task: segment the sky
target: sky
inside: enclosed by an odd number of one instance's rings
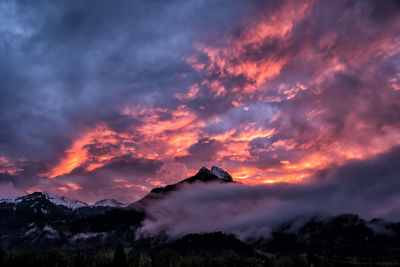
[[[391,161],[400,145],[400,2],[395,0],[336,1],[326,0],[234,0],[66,1],[17,1],[3,0],[0,6],[0,197],[10,197],[38,191],[45,191],[92,203],[103,198],[115,198],[121,201],[132,202],[145,195],[151,188],[177,182],[195,173],[203,166],[217,165],[230,173],[234,179],[246,185],[277,186],[281,184],[321,186],[321,176],[357,164],[364,166],[374,162],[375,184],[398,188],[395,179],[381,180],[390,171],[392,177],[400,178],[400,174]],[[346,179],[359,181],[365,173],[357,171],[352,175],[346,174]],[[349,183],[338,176],[336,186]]]

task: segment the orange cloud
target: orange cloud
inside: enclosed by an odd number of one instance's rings
[[[121,141],[119,139],[127,136],[119,135],[106,127],[106,126],[100,124],[94,128],[86,131],[80,135],[77,139],[73,141],[71,147],[64,152],[64,156],[57,165],[52,168],[46,175],[52,178],[69,173],[76,168],[81,166],[86,163],[85,169],[90,170],[103,166],[105,162],[117,156],[133,152],[132,147],[124,146],[123,142],[119,150],[106,154],[100,155],[94,158],[88,154],[88,145],[100,145],[98,146],[115,145]]]
[[[0,156],[0,173],[5,173],[11,175],[15,175],[23,170],[22,168],[15,166],[15,163],[14,163],[6,157]]]
[[[183,101],[186,100],[190,100],[194,99],[198,96],[200,89],[198,85],[196,84],[194,85],[193,85],[189,88],[189,92],[185,93],[176,93],[175,96],[178,99]]]
[[[187,154],[187,149],[194,144],[200,139],[200,129],[204,124],[204,122],[196,120],[196,116],[184,106],[179,106],[176,110],[172,111],[170,119],[161,119],[159,113],[167,111],[156,108],[148,108],[124,109],[123,114],[131,116],[144,122],[144,124],[136,128],[134,133],[119,133],[112,130],[102,123],[82,133],[77,139],[73,141],[71,147],[65,151],[63,156],[58,164],[52,168],[50,172],[45,174],[51,178],[69,173],[77,167],[84,167],[88,172],[105,165],[112,159],[120,156],[129,155],[139,158],[164,160],[178,156],[182,156]],[[99,154],[89,154],[89,147],[95,148],[114,147],[118,147],[115,149],[107,149],[106,152]]]
[[[280,74],[282,67],[287,63],[287,58],[274,55],[267,57],[259,57],[255,59],[246,55],[249,47],[254,51],[259,51],[268,40],[277,39],[284,43],[290,36],[294,25],[304,18],[312,4],[306,1],[288,1],[288,3],[279,9],[272,12],[267,10],[261,20],[253,21],[246,21],[245,28],[238,37],[230,37],[223,41],[226,45],[219,47],[211,46],[207,44],[199,43],[194,44],[194,48],[200,55],[205,54],[210,62],[202,63],[202,58],[195,55],[188,58],[187,62],[196,70],[204,69],[213,74],[217,74],[221,78],[228,75],[237,76],[244,76],[249,82],[241,88],[234,88],[242,92],[250,94],[258,90],[270,79]],[[224,86],[220,84],[218,80],[210,81],[210,90],[218,95],[224,94],[226,90]]]

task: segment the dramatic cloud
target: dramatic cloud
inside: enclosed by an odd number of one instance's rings
[[[221,231],[234,233],[243,239],[268,236],[273,229],[296,218],[297,225],[308,221],[311,216],[323,217],[349,213],[358,214],[366,219],[379,218],[385,218],[398,221],[400,217],[400,146],[386,153],[370,160],[355,160],[340,167],[327,169],[314,177],[319,183],[298,184],[278,183],[267,185],[220,184],[207,184],[202,183],[188,184],[184,190],[174,192],[162,200],[157,201],[147,206],[148,217],[138,231],[137,236],[149,236],[163,233],[174,238],[190,233]]]
[[[232,176],[245,184],[258,184],[279,182],[300,183],[321,183],[312,179],[319,173],[355,160],[367,160],[400,144],[400,5],[396,0],[338,1],[313,0],[253,1],[105,1],[100,3],[38,0],[34,3],[8,0],[0,2],[0,197],[7,192],[27,192],[45,190],[91,202],[108,196],[130,202],[142,196],[152,187],[178,181],[192,174],[202,166],[218,165],[230,172]]]

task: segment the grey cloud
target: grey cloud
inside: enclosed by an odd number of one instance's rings
[[[152,177],[156,175],[158,170],[162,167],[163,163],[159,161],[134,158],[127,156],[112,159],[109,163],[99,168],[89,171],[81,167],[75,169],[69,174],[58,177],[50,184],[43,186],[64,186],[70,182],[72,182],[82,188],[70,193],[80,199],[84,199],[89,202],[94,202],[104,198],[113,198],[117,197],[122,201],[131,202],[141,197],[153,187],[147,180],[148,177]]]
[[[210,162],[212,163],[216,156],[217,152],[224,149],[224,145],[220,142],[215,140],[210,140],[206,138],[200,140],[195,144],[188,148],[189,155],[175,158],[177,161],[186,163],[189,166],[193,167],[197,166],[199,162]]]
[[[46,165],[39,161],[18,161],[15,166],[16,171],[15,173],[5,172],[0,172],[0,183],[6,182],[12,184],[15,188],[20,189],[27,189],[32,186],[36,185],[40,179],[40,174],[47,171]]]

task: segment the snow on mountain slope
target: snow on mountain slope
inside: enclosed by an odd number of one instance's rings
[[[63,206],[72,209],[76,209],[84,207],[123,207],[127,205],[114,199],[105,199],[98,201],[92,205],[88,205],[88,204],[81,201],[75,200],[70,199],[65,197],[56,195],[46,192],[36,192],[31,194],[15,198],[16,199],[10,198],[4,198],[0,199],[0,204],[4,204],[17,205],[23,201],[34,201],[45,198],[53,204],[57,206]]]
[[[106,207],[121,207],[125,206],[124,204],[114,199],[105,199],[98,201],[91,206]]]
[[[21,202],[23,200],[19,199],[15,198],[16,199],[10,198],[2,198],[1,200],[0,198],[0,203],[13,204],[17,204]]]
[[[55,195],[45,192],[43,192],[43,193],[49,201],[56,205],[60,205],[65,206],[72,209],[75,209],[88,206],[86,203],[76,200],[69,199],[62,196],[59,196]]]
[[[216,166],[212,166],[211,171],[211,173],[218,177],[220,179],[227,181],[232,182],[233,180],[230,174],[224,170]]]
[[[17,205],[18,204],[24,201],[34,201],[45,198],[51,202],[53,204],[57,206],[61,205],[71,209],[75,209],[88,206],[86,203],[76,200],[69,199],[62,196],[59,196],[55,195],[45,192],[37,192],[24,196],[18,197],[14,199],[10,198],[2,199],[0,199],[0,203],[11,204]]]

